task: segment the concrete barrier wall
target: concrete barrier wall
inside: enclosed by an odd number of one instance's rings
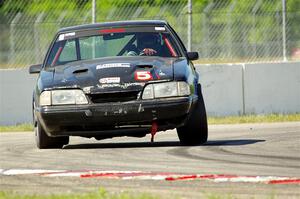
[[[285,114],[300,113],[300,62],[291,62],[289,63],[268,63],[246,64],[224,65],[197,65],[196,69],[200,74],[200,82],[203,88],[203,93],[208,115],[215,116],[237,115],[246,114],[261,114],[280,113]]]
[[[276,63],[246,64],[224,65],[197,65],[196,69],[200,74],[200,82],[202,85],[204,98],[207,110],[208,116],[222,116],[248,114],[288,113],[300,113],[300,62],[292,63]],[[28,122],[31,122],[32,117],[31,108],[32,93],[37,75],[29,75],[26,68],[21,70],[0,70],[0,125],[10,125]]]
[[[31,109],[33,88],[37,77],[37,75],[29,75],[28,70],[23,69],[21,70],[0,70],[0,125],[11,125],[31,122],[32,117],[32,113]]]
[[[238,115],[242,114],[243,109],[242,96],[242,65],[233,65],[229,66],[225,65],[204,65],[202,66],[196,66],[196,69],[200,75],[200,82],[202,86],[202,90],[207,111],[208,115],[218,116],[233,115]]]
[[[295,113],[300,112],[300,62],[296,62],[294,63],[280,63],[274,64],[270,63],[266,64],[249,64],[245,65],[245,109],[247,114],[257,113],[261,114],[276,113]]]

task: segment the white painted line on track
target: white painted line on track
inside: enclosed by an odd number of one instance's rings
[[[41,174],[51,172],[66,172],[63,170],[50,170],[34,169],[9,169],[7,170],[1,169],[2,171],[0,173],[3,175],[17,175],[34,174]]]

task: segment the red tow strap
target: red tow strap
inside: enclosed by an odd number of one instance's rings
[[[158,128],[157,124],[154,120],[152,123],[151,132],[151,142],[154,142],[154,137],[157,132]]]

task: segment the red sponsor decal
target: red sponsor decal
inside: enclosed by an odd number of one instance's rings
[[[149,72],[151,71],[136,71],[134,76],[135,78],[135,80],[140,81],[145,81],[152,80],[153,78],[151,73]]]
[[[99,31],[100,33],[105,34],[114,33],[118,33],[125,32],[125,29],[123,28],[115,28],[111,29],[103,29]]]
[[[155,74],[158,80],[160,79],[160,76],[158,75],[156,71],[155,70]]]

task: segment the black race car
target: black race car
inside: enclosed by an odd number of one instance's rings
[[[151,132],[152,140],[156,132],[176,128],[180,142],[184,145],[197,145],[207,141],[207,121],[205,108],[197,73],[191,61],[198,59],[198,52],[188,52],[179,37],[168,23],[164,21],[124,21],[76,26],[60,29],[53,40],[42,64],[30,66],[29,73],[39,73],[39,75],[33,95],[33,119],[35,129],[37,148],[60,148],[69,143],[69,136],[95,137],[97,140],[119,136],[127,136],[142,137]]]

